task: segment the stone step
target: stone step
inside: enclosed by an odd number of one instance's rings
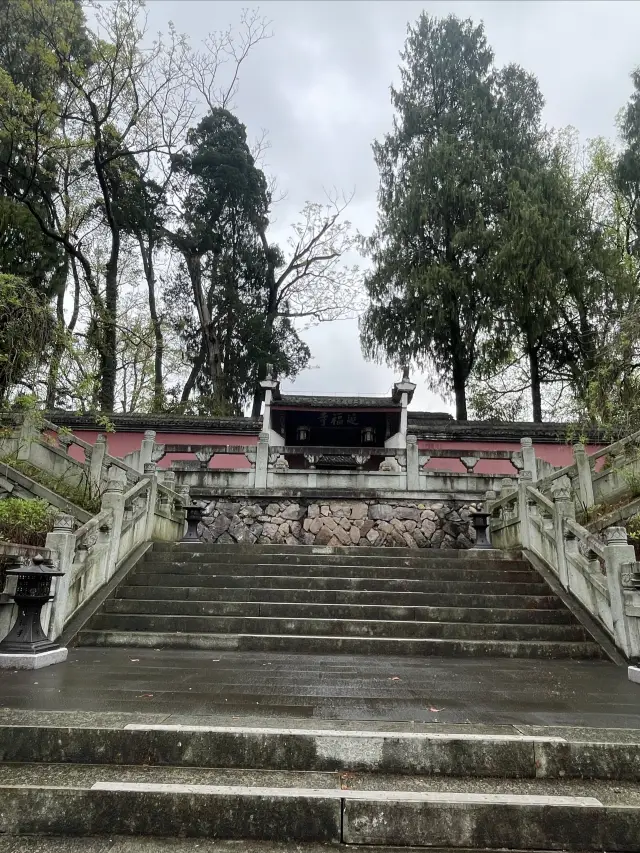
[[[287,555],[287,559],[300,555],[304,557],[311,555],[330,556],[340,555],[360,559],[364,557],[379,558],[387,562],[396,558],[401,560],[412,559],[426,560],[443,558],[460,560],[475,559],[501,561],[514,559],[514,555],[510,555],[502,551],[489,549],[480,552],[474,549],[410,549],[406,547],[344,546],[330,546],[238,543],[222,545],[201,542],[195,543],[178,543],[156,542],[153,547],[153,553],[167,552],[217,555],[228,554],[236,556],[247,555],[249,559],[254,559],[257,554]]]
[[[577,624],[571,611],[562,609],[536,610],[496,608],[416,607],[406,607],[389,605],[361,604],[279,603],[261,601],[247,602],[238,601],[150,600],[115,598],[105,602],[104,611],[109,613],[134,614],[205,616],[250,616],[296,618],[312,618],[439,621],[446,622],[494,622],[504,624],[547,624],[562,625]]]
[[[400,606],[439,606],[487,608],[542,609],[565,609],[562,600],[553,594],[533,595],[455,594],[414,592],[313,589],[298,588],[294,589],[283,588],[277,589],[236,587],[166,586],[124,585],[117,588],[116,597],[123,599],[165,600],[234,601],[293,603],[311,603],[372,604]]]
[[[107,646],[215,650],[264,651],[309,654],[328,654],[418,656],[511,657],[553,659],[602,659],[606,657],[600,647],[593,642],[572,642],[536,640],[478,640],[407,638],[357,637],[256,634],[172,633],[136,630],[86,629],[79,633],[77,641],[80,646]]]
[[[473,623],[467,622],[430,622],[386,619],[294,618],[260,617],[156,615],[145,613],[110,613],[94,615],[88,627],[97,630],[197,633],[214,633],[282,635],[369,637],[396,638],[429,638],[470,640],[512,640],[585,641],[589,637],[582,625]]]
[[[44,720],[41,724],[0,726],[0,762],[183,767],[286,771],[357,772],[426,776],[568,779],[575,778],[638,781],[640,762],[640,733],[622,730],[592,730],[586,737],[582,730],[533,728],[536,734],[520,733],[512,726],[497,727],[462,725],[419,731],[387,730],[382,722],[375,727],[362,723],[350,730],[331,722],[321,724],[217,725],[166,723],[114,723],[109,715],[95,714],[93,725],[55,725]]]
[[[508,568],[519,570],[531,570],[530,564],[523,559],[486,559],[477,552],[468,552],[468,557],[449,557],[450,551],[424,549],[417,551],[406,549],[403,556],[388,556],[384,553],[385,549],[380,549],[383,553],[373,556],[361,555],[360,548],[352,547],[350,553],[326,554],[319,549],[320,553],[269,553],[240,551],[236,553],[232,550],[219,554],[217,550],[192,552],[177,550],[173,552],[157,551],[155,547],[145,555],[143,562],[152,564],[161,563],[188,563],[218,565],[268,564],[309,565],[327,566],[334,565],[380,567],[404,567],[408,568],[439,567],[451,568],[458,567],[499,569]]]
[[[301,575],[308,577],[341,577],[390,579],[431,580],[470,580],[480,582],[539,583],[541,579],[539,574],[530,568],[517,570],[501,566],[497,569],[476,567],[458,564],[411,568],[403,567],[379,567],[328,565],[278,564],[246,563],[242,564],[226,563],[203,563],[199,564],[172,562],[142,562],[135,573],[165,573],[175,575],[191,575],[195,573],[204,575],[231,574],[237,577]]]
[[[336,589],[374,591],[461,593],[540,595],[548,594],[550,587],[539,578],[537,582],[459,581],[437,581],[404,578],[398,579],[346,577],[318,577],[286,575],[250,575],[238,576],[231,574],[180,574],[136,571],[127,578],[127,584],[155,587],[167,586],[174,587],[180,586],[266,588]]]
[[[482,849],[597,851],[637,851],[640,847],[640,799],[634,783],[572,780],[412,778],[371,774],[346,774],[210,770],[201,768],[116,767],[109,765],[68,765],[8,764],[0,767],[0,806],[4,834],[21,835],[113,836],[118,834],[159,837],[178,836],[248,840],[443,847]]]

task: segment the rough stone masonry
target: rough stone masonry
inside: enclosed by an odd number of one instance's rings
[[[302,498],[294,499],[272,498],[235,500],[224,498],[199,503],[205,508],[201,533],[204,541],[225,544],[236,543],[375,546],[458,549],[471,547],[475,538],[470,513],[482,507],[474,502],[453,501],[365,500],[316,501]]]

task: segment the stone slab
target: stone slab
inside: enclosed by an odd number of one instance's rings
[[[169,715],[180,715],[171,722],[207,723],[215,714],[231,725],[249,718],[280,717],[280,725],[291,718],[314,717],[313,725],[334,721],[331,728],[366,720],[366,726],[403,723],[403,727],[421,724],[431,729],[438,725],[475,724],[534,726],[535,730],[522,733],[545,734],[544,726],[563,727],[552,733],[565,738],[577,726],[591,741],[594,728],[628,730],[637,742],[640,725],[639,687],[628,680],[627,669],[606,661],[536,660],[471,658],[298,655],[275,653],[124,648],[70,648],[66,666],[47,668],[36,679],[30,672],[0,672],[0,692],[3,708],[0,721],[21,711],[27,724],[43,723],[42,713],[65,713],[66,724],[111,725],[115,719],[130,722],[166,722]],[[112,714],[109,718],[94,719],[95,712]],[[380,698],[380,687],[386,687],[388,698]]]
[[[630,681],[636,683],[640,684],[640,667],[632,666],[628,666],[628,677]]]
[[[68,657],[68,648],[59,648],[36,654],[10,654],[0,653],[0,669],[23,670],[35,670],[66,661]]]
[[[523,806],[532,805],[547,806],[602,807],[602,803],[595,797],[498,793],[431,791],[387,791],[299,788],[280,788],[241,786],[203,785],[179,783],[125,782],[109,781],[95,783],[90,790],[162,793],[240,796],[244,797],[322,798],[349,800],[363,800],[377,802],[413,802],[459,804],[493,804]]]

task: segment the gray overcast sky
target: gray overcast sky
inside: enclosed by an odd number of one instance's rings
[[[272,23],[274,38],[257,46],[242,70],[235,112],[247,126],[250,138],[258,137],[262,129],[268,130],[270,146],[263,166],[288,196],[276,208],[276,236],[284,242],[287,227],[307,200],[323,201],[325,189],[335,187],[355,194],[348,216],[359,230],[369,234],[375,221],[378,178],[370,143],[390,129],[392,113],[388,86],[397,79],[398,55],[403,46],[408,22],[414,22],[423,9],[434,15],[454,14],[482,21],[499,65],[514,61],[537,75],[546,102],[545,121],[552,127],[576,126],[583,139],[600,135],[615,136],[615,116],[631,94],[630,71],[640,63],[640,2],[527,0],[413,2],[409,0],[278,0],[256,3],[227,0],[150,0],[148,8],[150,31],[165,30],[169,20],[196,42],[212,30],[224,29],[238,20],[242,7],[257,7]],[[297,393],[386,393],[395,379],[389,368],[365,362],[360,352],[356,322],[344,321],[321,326],[304,333],[313,353],[313,367],[304,371],[294,383]],[[454,411],[449,402],[428,391],[421,376],[411,377],[419,383],[412,407]]]

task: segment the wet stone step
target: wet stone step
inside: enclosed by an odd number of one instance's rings
[[[603,659],[605,655],[597,644],[590,642],[570,642],[537,640],[525,641],[423,639],[405,638],[401,639],[327,636],[220,634],[204,633],[170,633],[146,631],[126,631],[85,629],[78,636],[78,644],[82,646],[110,646],[170,649],[231,650],[254,652],[278,652],[325,655],[335,654],[364,655],[427,656],[494,657],[550,659]]]
[[[133,722],[111,729],[108,719],[99,727],[0,725],[0,761],[35,763],[182,767],[288,771],[350,771],[423,776],[570,779],[608,779],[637,781],[640,758],[640,737],[622,742],[610,740],[606,730],[593,734],[597,742],[586,742],[550,733],[531,735],[512,731],[493,733],[469,725],[452,731],[409,732],[368,729],[366,722],[349,732],[342,728],[320,728],[312,723],[302,727],[144,723]]]
[[[547,624],[569,625],[575,623],[575,619],[569,610],[549,610],[490,608],[415,607],[367,604],[329,604],[226,601],[111,599],[105,603],[104,611],[109,613],[162,615],[215,616],[253,616],[307,618],[442,621]]]
[[[501,581],[506,582],[540,582],[540,575],[531,569],[517,569],[502,565],[498,568],[476,568],[465,565],[408,568],[404,567],[389,567],[335,566],[275,563],[271,564],[248,564],[220,563],[202,564],[149,561],[141,564],[136,571],[142,573],[157,573],[211,576],[221,574],[231,574],[235,576],[285,576],[328,577],[427,580],[469,580],[479,582]]]
[[[318,619],[292,619],[261,617],[152,615],[144,614],[101,613],[91,620],[90,627],[97,630],[148,631],[194,633],[208,632],[215,633],[286,634],[406,638],[482,639],[521,640],[538,639],[543,640],[584,641],[587,637],[585,630],[579,625],[535,624],[510,624],[451,622],[427,622],[403,620],[365,620],[332,618]]]
[[[488,608],[543,609],[564,609],[563,603],[557,596],[548,594],[534,595],[450,594],[414,592],[292,589],[217,588],[197,586],[135,586],[123,585],[116,590],[116,597],[121,598],[215,601],[262,601],[316,603],[390,604],[396,606],[422,605]]]
[[[193,586],[263,588],[341,589],[350,590],[411,592],[476,593],[539,595],[548,594],[549,588],[541,579],[536,583],[501,582],[497,581],[477,582],[464,580],[454,581],[439,581],[403,579],[381,579],[373,577],[362,578],[336,577],[316,577],[285,575],[252,576],[189,574],[149,573],[137,571],[127,578],[127,584],[156,587],[165,586]]]

